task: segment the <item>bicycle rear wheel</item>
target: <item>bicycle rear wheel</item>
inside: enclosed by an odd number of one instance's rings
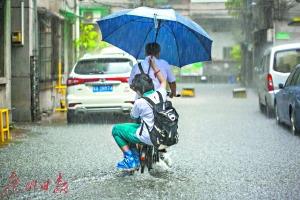
[[[152,146],[148,146],[147,151],[146,158],[148,171],[150,171],[152,169],[153,159],[153,148]]]

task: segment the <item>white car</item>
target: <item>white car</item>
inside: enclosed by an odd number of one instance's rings
[[[101,113],[105,112],[114,113],[130,113],[135,96],[135,92],[131,90],[128,81],[132,67],[136,62],[135,58],[124,52],[125,53],[119,52],[115,53],[103,53],[96,55],[86,55],[75,64],[67,80],[67,120],[69,124],[75,121],[77,115],[82,115],[90,113]]]
[[[268,117],[272,117],[274,115],[275,95],[279,90],[279,84],[285,82],[291,71],[296,65],[300,63],[300,43],[293,43],[291,44],[285,44],[272,47],[266,50],[261,60],[260,65],[256,70],[258,80],[256,81],[258,90],[258,95],[259,107],[261,111],[265,110]]]

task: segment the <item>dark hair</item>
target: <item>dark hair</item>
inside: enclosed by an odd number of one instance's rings
[[[136,74],[132,82],[131,87],[133,90],[137,92],[137,91],[142,95],[146,92],[151,91],[149,90],[154,90],[154,85],[152,79],[149,77],[150,76],[144,73],[140,73],[142,74]]]
[[[146,44],[145,51],[147,56],[150,55],[157,56],[160,52],[160,45],[158,43],[154,42],[152,43],[150,43]]]

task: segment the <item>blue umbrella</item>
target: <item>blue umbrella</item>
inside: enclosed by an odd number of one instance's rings
[[[171,64],[175,66],[181,67],[192,63],[211,60],[211,50],[212,40],[202,27],[197,24],[193,21],[178,14],[172,9],[157,9],[145,7],[141,7],[134,9],[121,11],[110,15],[98,21],[97,22],[102,33],[102,40],[116,46],[132,55],[138,59],[143,59],[145,56],[144,48],[147,43],[156,41],[161,47],[160,57],[166,60]]]

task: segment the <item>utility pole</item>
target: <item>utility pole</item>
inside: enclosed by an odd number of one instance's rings
[[[40,110],[40,75],[38,63],[38,54],[39,56],[38,45],[38,21],[37,4],[37,0],[33,0],[32,3],[33,10],[32,15],[33,26],[32,27],[33,31],[32,35],[34,39],[33,42],[33,53],[30,57],[30,69],[31,89],[31,114],[32,120],[33,122],[38,121],[41,119]]]

